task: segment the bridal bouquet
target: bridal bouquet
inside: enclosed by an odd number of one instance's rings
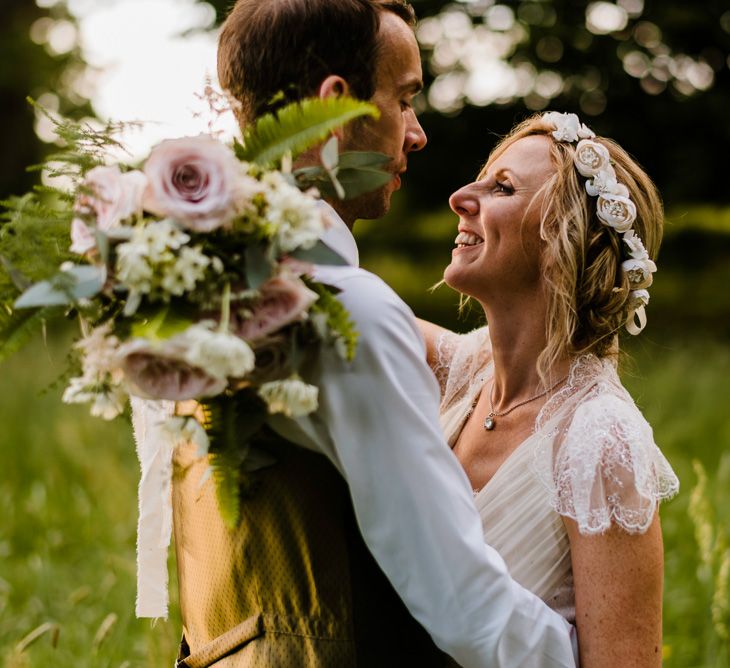
[[[238,521],[238,494],[247,472],[271,464],[270,458],[251,444],[272,412],[296,418],[317,408],[318,388],[304,383],[297,373],[318,345],[332,345],[345,359],[354,356],[357,335],[333,288],[312,279],[313,264],[341,264],[343,260],[319,240],[327,226],[327,209],[318,202],[312,183],[346,197],[380,185],[389,177],[376,168],[386,160],[377,154],[339,154],[334,137],[321,150],[322,166],[291,170],[295,154],[321,142],[333,129],[358,116],[376,113],[372,106],[350,100],[310,100],[263,118],[233,147],[207,135],[162,141],[140,165],[133,167],[108,160],[107,149],[115,143],[109,133],[57,122],[66,148],[52,158],[53,170],[72,179],[70,190],[43,189],[10,202],[0,240],[0,259],[20,295],[12,302],[5,300],[4,321],[0,319],[0,359],[33,322],[32,312],[44,319],[56,315],[78,317],[82,336],[74,345],[78,365],[63,394],[64,402],[89,404],[92,415],[112,420],[123,412],[130,396],[178,402],[195,401],[189,414],[171,417],[165,426],[173,439],[194,440],[201,456],[210,452],[221,512],[231,525]],[[62,229],[57,257],[39,258],[44,244],[16,252],[12,258],[3,253],[25,229],[43,233],[44,219],[56,233]],[[18,266],[31,260],[52,270],[43,280],[31,282]]]

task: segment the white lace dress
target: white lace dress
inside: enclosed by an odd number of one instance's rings
[[[561,515],[575,519],[582,534],[599,534],[615,523],[632,534],[647,531],[659,501],[677,493],[679,480],[654,442],[651,428],[621,384],[613,363],[587,354],[573,362],[567,382],[545,404],[537,418],[533,433],[514,450],[488,483],[474,495],[482,521],[485,541],[499,551],[515,580],[540,597],[569,621],[575,622],[575,603],[569,541]],[[436,373],[442,392],[441,421],[448,442],[453,448],[475,398],[494,370],[487,327],[462,335],[448,333],[439,337]]]

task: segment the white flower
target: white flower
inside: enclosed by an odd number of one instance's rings
[[[610,158],[608,150],[605,146],[594,141],[584,139],[579,142],[576,148],[574,159],[575,165],[580,174],[586,177],[592,177],[610,166]]]
[[[121,222],[135,215],[140,215],[142,210],[142,196],[148,181],[143,173],[137,170],[122,173],[117,165],[96,167],[87,173],[74,207],[75,217],[72,223],[71,235],[72,241],[71,251],[81,255],[95,247],[96,242],[92,232],[87,223],[91,223],[104,232],[120,226]]]
[[[101,418],[107,420],[111,420],[115,418],[123,412],[128,396],[125,390],[121,386],[113,385],[105,388],[106,391],[99,392],[95,394],[90,411],[92,416]]]
[[[267,175],[263,179],[271,186],[266,192],[267,208],[266,217],[277,232],[278,246],[283,253],[287,253],[299,248],[310,248],[318,241],[325,229],[324,223],[317,202],[311,197],[300,192],[298,188],[291,186],[282,179]]]
[[[250,346],[240,338],[232,334],[225,332],[211,331],[212,322],[203,322],[189,327],[180,337],[185,343],[187,350],[184,356],[184,360],[193,366],[203,369],[212,377],[221,379],[234,378],[241,378],[254,369],[255,363],[255,356]]]
[[[204,278],[207,268],[211,263],[211,259],[202,253],[198,247],[182,247],[179,256],[173,264],[164,268],[164,272],[161,282],[162,290],[173,295],[180,296],[186,291],[192,291],[195,287],[196,283]]]
[[[269,382],[262,385],[258,390],[259,394],[267,404],[269,413],[281,413],[288,417],[300,417],[310,414],[318,408],[318,388],[305,383],[297,377],[293,377],[286,380]]]
[[[634,203],[627,197],[616,195],[609,193],[604,193],[599,196],[597,204],[597,214],[600,220],[606,225],[620,232],[625,232],[629,230],[636,218],[636,208]]]
[[[581,124],[578,116],[574,114],[555,112],[548,112],[542,117],[545,122],[552,125],[556,128],[551,134],[557,141],[574,142],[580,139],[586,139],[595,137],[595,135],[585,124]]]
[[[644,306],[648,305],[650,298],[649,292],[645,289],[638,289],[630,292],[627,307],[629,311],[634,311]]]
[[[255,188],[255,181],[245,173],[245,166],[235,156],[228,146],[208,136],[197,136],[163,141],[153,149],[144,167],[149,183],[144,200],[145,208],[156,215],[170,217],[188,229],[198,232],[209,232],[226,225],[244,208],[246,198]]]
[[[653,273],[657,271],[656,264],[647,257],[643,259],[630,258],[622,263],[622,269],[627,276],[632,290],[637,290],[650,287],[653,281]]]
[[[174,416],[166,419],[160,425],[162,432],[171,443],[175,446],[190,442],[196,446],[196,455],[200,457],[204,456],[209,451],[209,438],[205,430],[202,426],[194,417],[184,416]]]
[[[634,230],[629,230],[624,234],[623,239],[629,248],[630,258],[645,260],[650,258],[646,250],[640,237],[635,234]]]
[[[85,376],[94,376],[100,378],[107,374],[114,375],[117,370],[116,357],[120,343],[117,337],[111,334],[111,323],[107,323],[95,328],[86,336],[76,343],[75,347],[83,352],[82,366]]]
[[[586,191],[591,196],[598,196],[605,193],[616,195],[629,198],[629,190],[625,185],[618,183],[614,169],[610,165],[596,174],[593,179],[586,182]]]

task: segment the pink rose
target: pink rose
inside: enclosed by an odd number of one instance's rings
[[[227,380],[213,377],[203,370],[183,361],[188,348],[183,343],[170,339],[161,347],[151,345],[148,341],[140,340],[132,341],[122,346],[119,351],[119,360],[130,394],[144,398],[180,401],[218,395],[227,387]]]
[[[72,222],[71,235],[72,242],[71,251],[82,255],[96,246],[96,242],[93,232],[88,223],[103,231],[109,231],[119,226],[126,219],[141,213],[142,207],[142,196],[147,184],[147,179],[143,173],[136,170],[124,173],[116,165],[96,167],[88,172],[74,206],[76,216]]]
[[[257,183],[243,172],[242,165],[228,147],[213,138],[202,135],[198,137],[190,137],[163,141],[153,149],[144,167],[149,183],[144,200],[145,209],[156,215],[171,218],[184,227],[197,232],[209,232],[227,224],[240,210],[243,199],[255,189]]]
[[[260,289],[261,295],[257,302],[250,308],[251,314],[246,313],[243,317],[234,312],[232,319],[232,331],[245,340],[255,341],[271,334],[289,324],[302,318],[312,304],[318,299],[318,295],[307,288],[303,282],[297,278],[280,276],[271,279],[262,285]]]

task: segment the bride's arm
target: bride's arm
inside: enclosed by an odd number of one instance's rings
[[[439,338],[443,333],[451,333],[451,331],[428,321],[418,318],[417,323],[426,344],[427,356],[428,365],[433,369],[439,364],[437,347]]]
[[[576,623],[579,642],[581,668],[643,668],[660,667],[662,659],[662,633],[661,628],[663,569],[663,547],[658,513],[646,533],[630,534],[614,524],[606,533],[595,535],[581,534],[575,521],[563,516],[570,540],[576,601]]]

